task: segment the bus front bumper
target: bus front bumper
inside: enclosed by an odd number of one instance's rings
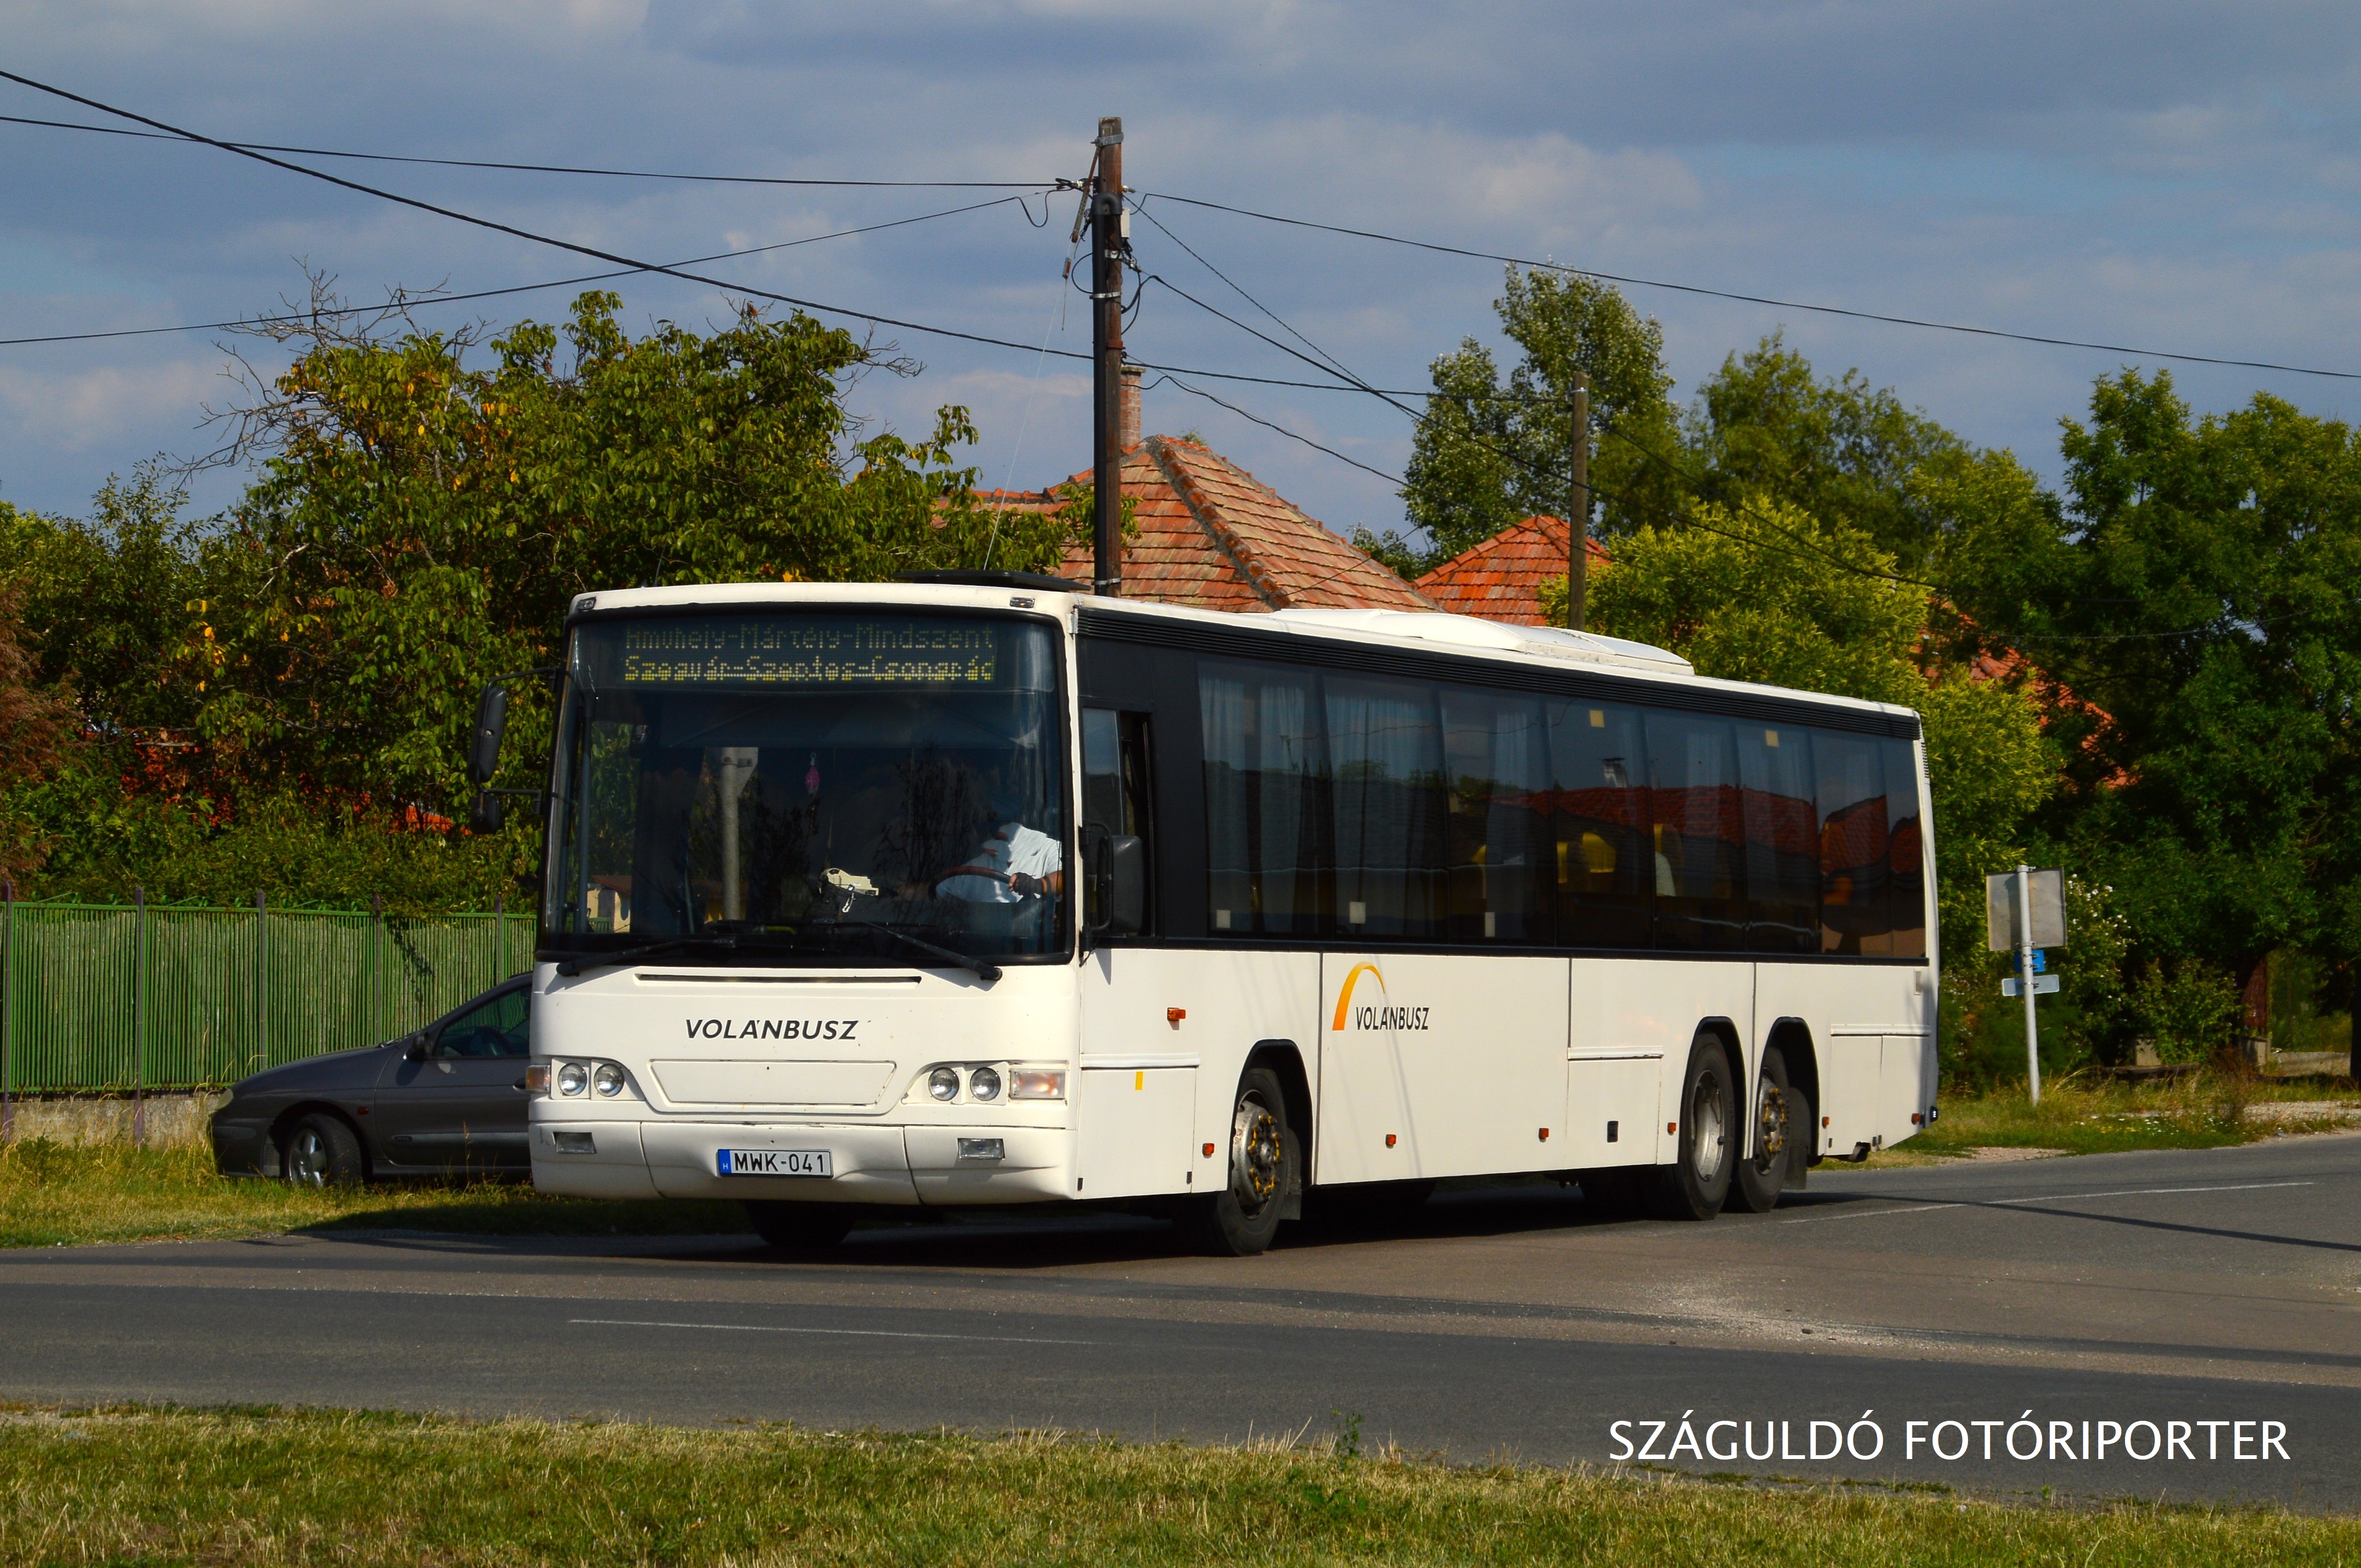
[[[531,1140],[535,1187],[555,1194],[607,1198],[752,1199],[899,1206],[998,1204],[1049,1201],[1073,1196],[1071,1136],[1063,1129],[996,1125],[973,1127],[818,1124],[788,1125],[686,1121],[569,1121],[535,1123]],[[833,1172],[828,1177],[721,1176],[717,1155],[721,1150],[826,1151]]]

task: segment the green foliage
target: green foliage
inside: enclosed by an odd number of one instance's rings
[[[2130,988],[2128,1011],[2136,1031],[2153,1041],[2161,1060],[2173,1063],[2205,1062],[2228,1047],[2240,1008],[2239,987],[2225,968],[2197,959],[2167,960],[2149,959]]]
[[[2111,883],[2136,932],[2136,958],[2202,959],[2242,977],[2275,948],[2301,947],[2349,965],[2361,952],[2361,740],[2351,719],[2361,691],[2361,620],[2352,604],[2361,576],[2361,445],[2348,428],[2263,394],[2227,416],[2193,419],[2167,376],[2127,371],[2095,387],[2087,421],[2064,425],[2065,495],[2046,510],[2013,489],[1954,475],[1947,558],[1960,607],[1988,637],[2026,650],[2051,681],[2052,734],[2062,743],[2066,786],[2043,824],[2069,859]]]
[[[1938,515],[1925,504],[1912,484],[1915,476],[1939,459],[1966,459],[1964,444],[1922,413],[1905,407],[1892,389],[1874,389],[1854,369],[1830,380],[1817,378],[1810,364],[1775,332],[1742,356],[1734,354],[1701,387],[1684,422],[1697,497],[1730,504],[1752,493],[1773,496],[1832,525],[1858,532],[1914,576],[1930,554]]]
[[[1601,507],[1600,531],[1615,535],[1675,515],[1683,488],[1678,428],[1668,396],[1672,382],[1664,367],[1662,326],[1639,316],[1615,288],[1552,271],[1510,269],[1496,309],[1506,334],[1522,352],[1504,381],[1490,350],[1472,337],[1431,365],[1434,395],[1418,429],[1402,493],[1410,522],[1427,535],[1428,546],[1414,563],[1422,572],[1531,515],[1567,516],[1569,510],[1573,376],[1577,369],[1588,374],[1591,435],[1590,481]],[[1384,552],[1386,536],[1372,535],[1378,547],[1356,540],[1362,549],[1402,571]]]

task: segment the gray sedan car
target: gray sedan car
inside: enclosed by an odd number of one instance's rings
[[[530,1174],[524,1077],[529,1053],[530,977],[518,976],[468,1001],[416,1033],[379,1046],[332,1053],[267,1069],[238,1082],[210,1124],[217,1168],[226,1176],[270,1176],[316,1185],[407,1176]]]

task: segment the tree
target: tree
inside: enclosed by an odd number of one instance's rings
[[[1683,422],[1697,497],[1728,503],[1745,494],[1769,494],[1826,521],[1855,530],[1909,573],[1917,574],[1933,550],[1938,523],[1912,485],[1927,465],[1966,455],[1964,443],[1921,412],[1907,408],[1891,389],[1874,389],[1854,369],[1828,380],[1817,377],[1809,362],[1774,332],[1743,355],[1730,354],[1716,375],[1702,384]]]
[[[1614,535],[1674,515],[1684,489],[1677,425],[1668,398],[1672,379],[1663,367],[1663,329],[1653,319],[1642,320],[1614,288],[1570,274],[1510,269],[1496,309],[1507,336],[1522,353],[1503,381],[1490,350],[1472,337],[1430,367],[1434,391],[1417,432],[1402,493],[1409,521],[1426,539],[1422,548],[1393,533],[1356,539],[1364,549],[1423,571],[1531,514],[1565,515],[1569,505],[1573,373],[1588,374],[1593,488],[1601,506],[1601,532]]]
[[[2087,421],[2064,422],[2065,492],[2047,510],[1968,487],[1945,564],[1960,608],[1993,641],[2024,650],[2106,718],[2061,712],[2054,728],[2066,739],[2066,786],[2042,824],[2074,862],[2110,883],[2131,927],[2134,963],[2205,959],[2227,966],[2242,986],[2274,948],[2300,947],[2361,974],[2361,620],[2353,611],[2361,573],[2361,445],[2348,428],[2264,394],[2228,415],[2194,419],[2166,375],[2126,371],[2096,383]]]
[[[32,684],[35,662],[21,644],[20,588],[0,584],[0,874],[17,879],[41,863],[49,846],[38,825],[6,808],[9,795],[19,786],[56,772],[76,748],[80,739],[72,706],[66,694],[38,689]]]

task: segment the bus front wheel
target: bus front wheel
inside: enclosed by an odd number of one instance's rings
[[[1684,1077],[1675,1164],[1654,1169],[1650,1207],[1657,1218],[1702,1221],[1715,1218],[1728,1199],[1740,1147],[1739,1102],[1726,1049],[1718,1036],[1702,1032],[1694,1041]]]
[[[1287,1124],[1284,1096],[1277,1076],[1266,1069],[1251,1069],[1241,1077],[1230,1127],[1226,1186],[1219,1192],[1188,1199],[1180,1229],[1199,1249],[1215,1255],[1246,1256],[1262,1253],[1270,1245],[1288,1199],[1300,1180],[1301,1157],[1295,1135]]]

